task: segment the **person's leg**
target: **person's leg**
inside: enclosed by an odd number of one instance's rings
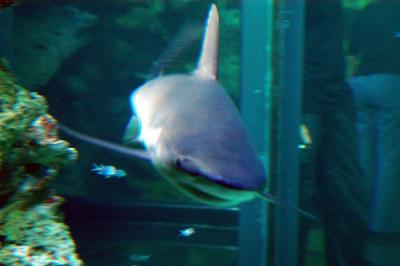
[[[371,231],[380,232],[400,232],[400,214],[395,211],[398,207],[398,203],[400,200],[400,147],[399,143],[400,131],[400,78],[393,75],[375,75],[370,78],[372,84],[370,102],[376,107],[376,119],[377,145],[376,156],[377,170],[372,183],[372,192],[373,196],[371,204],[370,219],[370,227]]]
[[[377,170],[371,185],[373,197],[371,203],[369,221],[369,227],[371,231],[380,232],[400,232],[400,212],[397,211],[400,200],[400,147],[399,143],[400,131],[400,110],[381,110],[377,115],[377,143],[378,143],[376,156],[377,160]]]
[[[377,140],[376,159],[377,169],[372,182],[372,199],[369,214],[369,229],[371,232],[368,239],[368,258],[372,266],[400,266],[400,214],[397,210],[400,199],[400,147],[399,143],[400,129],[400,77],[396,77],[391,75],[377,75],[372,77],[373,91],[371,88],[371,98],[370,102],[376,107],[376,124]]]
[[[349,109],[326,114],[323,119],[324,123],[324,129],[321,153],[323,163],[323,167],[318,174],[317,184],[319,201],[321,204],[321,208],[326,234],[326,249],[328,265],[336,266],[345,265],[368,265],[365,258],[366,218],[366,197],[367,193],[366,180],[359,165],[357,154],[357,140],[354,121],[354,111]]]
[[[358,151],[357,157],[358,156],[362,170],[368,181],[368,191],[371,191],[370,185],[376,173],[376,151],[377,147],[376,138],[376,107],[371,102],[371,83],[367,77],[355,77],[348,82],[353,93],[355,105],[356,113],[355,121],[358,145],[357,149]],[[367,198],[370,200],[370,194]]]

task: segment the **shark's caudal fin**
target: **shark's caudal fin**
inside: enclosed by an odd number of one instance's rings
[[[59,125],[61,131],[75,138],[84,142],[92,144],[96,146],[100,147],[119,153],[132,157],[133,157],[146,160],[151,160],[151,156],[150,155],[147,151],[136,149],[129,148],[124,146],[120,145],[114,143],[99,139],[95,137],[80,133],[67,127],[63,125]]]
[[[198,22],[186,22],[179,31],[169,43],[167,47],[163,51],[157,60],[153,63],[151,68],[149,72],[146,77],[147,81],[148,80],[155,78],[161,75],[166,67],[172,62],[196,40],[200,38],[202,30],[202,25]]]
[[[219,29],[219,17],[218,12],[216,6],[212,3],[208,16],[206,30],[204,36],[201,53],[199,60],[198,65],[194,73],[205,78],[217,79],[218,55],[218,51]]]
[[[315,216],[301,209],[290,205],[280,199],[275,196],[272,195],[265,191],[263,192],[261,192],[257,195],[261,198],[272,203],[282,207],[287,208],[296,212],[306,217],[315,221],[319,221],[319,219]]]

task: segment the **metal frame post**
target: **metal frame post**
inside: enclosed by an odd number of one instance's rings
[[[273,179],[274,187],[274,192],[280,199],[293,206],[298,206],[299,200],[299,152],[298,148],[299,134],[299,129],[301,118],[301,94],[302,88],[304,13],[304,0],[283,0],[276,2],[275,20],[276,22],[274,48],[275,54],[274,84],[272,93],[274,103],[272,120],[276,121],[275,133],[271,147],[274,165]],[[273,254],[269,261],[272,265],[287,266],[293,266],[298,264],[299,224],[299,214],[285,208],[275,208],[273,226],[273,240],[275,244]]]
[[[272,11],[272,1],[249,0],[242,2],[242,30],[241,43],[242,47],[241,58],[241,111],[252,140],[255,147],[259,154],[263,156],[266,169],[268,169],[268,159],[269,125],[268,121],[269,115],[269,95],[270,71],[269,67],[270,59],[270,46]],[[240,208],[239,253],[238,266],[265,266],[267,259],[267,224],[267,202],[260,200],[254,200],[250,202],[242,204]]]

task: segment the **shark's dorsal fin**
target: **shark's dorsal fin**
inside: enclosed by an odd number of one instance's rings
[[[212,4],[209,11],[206,28],[203,41],[202,48],[197,68],[194,73],[206,78],[217,79],[218,52],[219,26],[219,17],[217,9],[215,5],[216,4]]]

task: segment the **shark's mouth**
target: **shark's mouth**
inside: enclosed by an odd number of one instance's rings
[[[186,194],[193,198],[194,198],[199,201],[204,203],[213,205],[224,206],[234,205],[235,204],[222,197],[219,197],[205,191],[201,190],[196,187],[187,184],[181,183],[177,187]]]
[[[205,176],[201,173],[183,171],[174,164],[173,165],[158,163],[156,161],[155,165],[157,169],[166,180],[182,192],[191,198],[203,203],[216,206],[233,206],[252,199],[258,194],[258,192],[249,190],[234,188],[214,181]]]
[[[173,185],[174,185],[183,192],[190,197],[195,199],[203,203],[218,206],[229,206],[236,205],[244,201],[252,200],[257,192],[230,188],[217,183],[211,182],[203,177],[199,176],[195,178],[194,177],[178,180],[180,181],[174,180],[172,181]]]

